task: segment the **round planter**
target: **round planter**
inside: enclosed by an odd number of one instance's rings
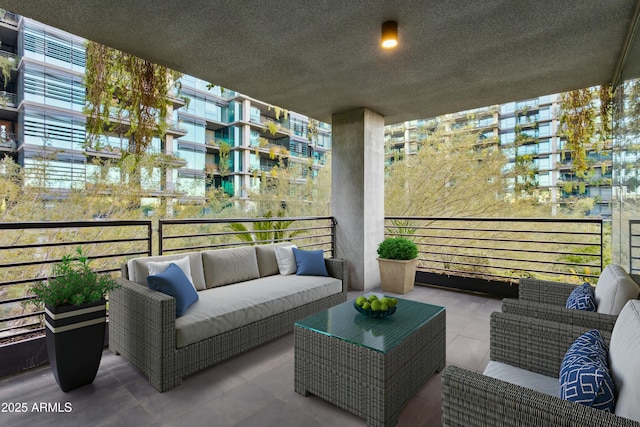
[[[411,260],[397,260],[377,258],[379,266],[382,289],[385,292],[390,292],[400,294],[404,294],[412,291],[414,287],[416,270],[417,267],[418,257]]]
[[[106,301],[103,299],[97,302],[75,306],[70,305],[52,307],[48,305],[45,309],[45,316],[47,351],[54,376],[62,391],[67,392],[79,387],[92,383],[98,371],[104,346],[106,311]]]

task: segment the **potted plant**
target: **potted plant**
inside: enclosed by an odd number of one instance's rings
[[[380,243],[377,252],[379,256],[377,259],[379,265],[382,288],[383,291],[404,294],[413,290],[418,258],[418,250],[416,244],[407,238],[399,237],[387,238]]]
[[[53,266],[52,275],[45,281],[37,282],[31,286],[31,291],[34,296],[33,303],[41,309],[44,305],[45,315],[46,337],[48,357],[57,383],[64,392],[92,383],[97,373],[104,345],[106,313],[106,294],[119,286],[114,279],[106,275],[99,275],[90,268],[88,259],[79,247],[74,255],[65,255],[60,262]]]

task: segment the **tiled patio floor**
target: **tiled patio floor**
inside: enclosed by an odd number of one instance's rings
[[[292,333],[186,378],[181,386],[164,393],[159,393],[149,386],[148,381],[124,359],[105,350],[99,372],[93,384],[64,394],[58,387],[48,366],[0,380],[0,425],[16,427],[21,426],[166,426],[253,426],[264,427],[365,426],[364,421],[314,396],[303,397],[293,391],[294,357]],[[447,364],[453,364],[481,372],[489,361],[489,317],[491,312],[500,310],[500,299],[424,286],[418,286],[404,298],[446,306],[447,312]],[[440,375],[434,375],[404,409],[398,423],[398,427],[440,426]],[[15,413],[15,403],[26,403],[26,412]],[[33,408],[40,408],[41,403],[58,412],[38,412]],[[349,300],[354,298],[362,292],[350,291]]]

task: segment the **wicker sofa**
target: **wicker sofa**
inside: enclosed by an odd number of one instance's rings
[[[491,317],[490,362],[483,374],[452,366],[445,368],[442,375],[442,425],[447,426],[462,426],[466,427],[483,426],[629,426],[640,427],[640,407],[637,403],[637,397],[640,392],[640,367],[636,362],[640,344],[640,301],[628,301],[619,317],[622,321],[615,327],[612,333],[601,333],[609,346],[609,359],[611,374],[617,390],[617,400],[613,414],[559,398],[559,374],[560,366],[567,350],[576,339],[590,328],[547,321],[530,317],[494,312]],[[500,371],[505,365],[508,369]],[[539,391],[546,386],[546,391]]]
[[[535,279],[519,279],[519,299],[509,298],[502,300],[502,312],[534,317],[542,319],[594,328],[611,332],[620,311],[628,299],[637,299],[640,294],[640,276],[627,273],[622,267],[613,264],[606,267],[600,275],[595,291],[597,305],[597,311],[589,311],[570,309],[565,307],[568,297],[576,286],[575,284],[547,281]]]
[[[179,385],[184,377],[292,331],[295,321],[345,301],[349,284],[345,260],[324,258],[329,277],[313,276],[280,275],[274,245],[261,245],[133,259],[122,267],[122,278],[118,279],[122,287],[109,294],[109,347],[111,351],[124,357],[147,376],[151,385],[158,391],[163,392]],[[189,259],[192,281],[199,298],[180,318],[176,314],[176,301],[172,296],[147,288],[148,263],[184,259],[185,255]]]

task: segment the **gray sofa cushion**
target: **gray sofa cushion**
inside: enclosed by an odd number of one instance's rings
[[[617,395],[614,414],[640,422],[640,405],[638,400],[640,395],[640,365],[637,360],[640,353],[640,300],[630,300],[624,307],[616,321],[611,337],[609,349],[609,365]]]
[[[287,242],[283,242],[283,243],[260,245],[255,246],[256,253],[260,277],[262,277],[279,274],[279,270],[275,252],[275,246],[286,246],[291,244]]]
[[[620,265],[610,264],[604,269],[599,278],[595,291],[595,296],[598,313],[618,315],[628,300],[638,298],[640,291],[639,287]]]
[[[211,288],[245,281],[255,279],[260,277],[257,260],[256,252],[253,246],[226,249],[203,251],[202,258],[206,287]]]
[[[129,260],[127,264],[128,274],[128,279],[142,285],[147,286],[146,278],[149,274],[147,266],[147,262],[161,262],[180,259],[189,256],[191,278],[195,287],[198,291],[206,289],[205,283],[205,279],[203,271],[202,257],[200,252],[190,252],[170,255],[136,258]]]
[[[556,397],[560,397],[560,391],[558,378],[550,377],[497,361],[490,361],[482,374],[490,377],[531,389]]]
[[[341,292],[343,283],[337,278],[316,276],[274,275],[231,285],[217,287],[199,292],[199,300],[195,302],[183,316],[176,319],[176,346],[180,348],[257,321]]]

